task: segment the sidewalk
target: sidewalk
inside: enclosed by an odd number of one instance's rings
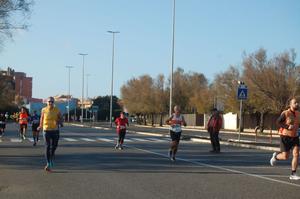
[[[247,148],[263,150],[274,151],[279,151],[279,134],[273,134],[271,140],[269,135],[257,135],[257,138],[255,142],[255,133],[247,132],[243,132],[240,136],[240,140],[238,140],[238,132],[230,131],[220,131],[220,145],[226,145]],[[165,137],[169,137],[169,126],[156,127],[141,125],[134,124],[130,124],[128,132],[131,133],[155,136]],[[206,143],[210,143],[209,135],[205,129],[196,128],[192,127],[184,127],[182,137],[183,140],[190,140],[193,142]],[[84,126],[90,127],[98,129],[109,130],[111,129],[109,122],[96,122],[94,123],[84,123]],[[71,125],[82,126],[82,123],[70,123]],[[111,128],[115,128],[114,126]]]

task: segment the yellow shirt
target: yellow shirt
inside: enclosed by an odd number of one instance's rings
[[[57,130],[58,128],[59,114],[60,112],[58,108],[57,107],[53,107],[51,110],[49,107],[46,107],[42,109],[43,119],[43,130]]]

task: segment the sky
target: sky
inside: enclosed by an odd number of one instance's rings
[[[68,69],[64,66],[75,66],[71,70],[70,94],[81,99],[82,89],[82,57],[78,53],[87,53],[85,60],[85,74],[91,74],[85,77],[84,95],[90,97],[110,95],[111,85],[112,35],[106,32],[110,30],[121,32],[115,36],[114,89],[114,94],[120,97],[120,88],[130,79],[147,74],[155,78],[158,74],[170,75],[172,38],[172,20],[173,0],[35,0],[31,16],[28,20],[29,30],[15,32],[13,41],[7,40],[4,47],[0,52],[0,69],[11,67],[19,72],[25,72],[28,76],[33,77],[33,97],[39,98],[68,93]],[[243,53],[249,54],[265,47],[270,57],[293,48],[299,55],[300,51],[300,1],[296,0],[176,0],[175,50],[174,59],[174,70],[178,67],[183,68],[185,72],[194,72],[203,73],[211,83],[216,74],[226,71],[230,65],[241,67]],[[300,64],[300,54],[295,61]],[[88,78],[88,94],[86,83]]]

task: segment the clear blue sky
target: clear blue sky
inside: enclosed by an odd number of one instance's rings
[[[0,54],[0,65],[2,69],[10,66],[16,70],[24,72],[33,77],[33,97],[42,98],[52,95],[67,93],[67,69],[63,66],[70,65],[75,66],[71,73],[71,94],[76,97],[81,97],[82,57],[77,53],[88,53],[85,64],[87,73],[92,74],[89,78],[89,97],[110,95],[112,37],[106,30],[117,30],[122,33],[116,35],[115,46],[115,60],[114,93],[120,97],[120,87],[130,79],[145,74],[155,77],[159,74],[169,75],[171,60],[172,12],[172,0],[54,0],[50,1],[42,0],[36,0],[31,17],[29,20],[30,26],[28,31],[21,31],[16,33],[13,42],[7,41],[4,49]],[[176,9],[175,67],[181,66],[185,71],[202,72],[211,82],[217,73],[224,71],[231,65],[240,65],[243,52],[252,53],[261,47],[266,48],[270,56],[294,48],[299,55],[300,53],[300,1],[296,0],[176,0]],[[300,61],[300,55],[296,58],[298,64]]]

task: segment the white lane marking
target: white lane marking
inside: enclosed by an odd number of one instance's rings
[[[194,164],[198,166],[205,167],[213,168],[216,169],[226,171],[233,173],[242,174],[248,176],[257,178],[273,182],[281,183],[282,184],[291,185],[296,187],[300,187],[300,184],[295,184],[293,183],[275,179],[263,176],[264,175],[253,174],[237,170],[226,168],[221,166],[217,166],[209,164],[203,163],[197,161],[193,161],[188,159],[179,158],[175,158],[178,160]],[[163,154],[152,151],[139,148],[132,146],[127,146],[128,148],[132,148],[140,151],[156,155],[163,157],[168,158],[168,155]],[[287,176],[286,177],[287,179]]]
[[[81,138],[79,139],[85,141],[90,142],[94,142],[97,141],[89,138]]]
[[[130,131],[137,134],[146,135],[160,137],[170,137],[168,135],[164,135],[155,133],[144,132],[134,131]]]
[[[226,168],[230,168],[241,169],[271,169],[270,166],[226,166]],[[290,168],[285,167],[281,167],[277,166],[276,169],[277,170],[283,170],[290,171]]]
[[[253,174],[237,170],[226,168],[221,166],[217,166],[209,164],[203,163],[197,161],[193,161],[188,159],[178,158],[175,159],[179,160],[197,165],[201,166],[205,166],[207,167],[216,169],[226,171],[233,173],[241,174],[252,177],[258,178],[269,181],[280,183],[293,186],[300,187],[300,184],[296,184],[280,180],[278,180],[263,176],[264,175]],[[149,153],[164,157],[168,157],[167,155],[161,154],[153,151],[142,149],[135,147],[130,146],[130,148],[134,148],[134,149]],[[288,177],[287,175],[286,178]]]
[[[148,142],[150,140],[138,138],[131,138],[131,140],[144,142]]]
[[[156,142],[167,142],[170,140],[165,139],[151,138],[147,138],[150,140]]]
[[[80,124],[72,124],[73,126],[84,127],[84,125]]]
[[[273,175],[269,174],[271,175],[266,174],[262,175],[259,175],[265,177],[270,177],[283,178],[287,178],[287,175]]]
[[[79,141],[78,140],[71,138],[63,138],[63,140],[73,142]]]
[[[102,138],[98,138],[96,139],[101,141],[108,142],[114,142],[114,140],[112,139]]]
[[[23,141],[21,139],[11,138],[10,140],[12,141],[10,142],[19,143]]]
[[[192,143],[190,141],[186,140],[180,140],[180,143]]]
[[[134,141],[130,139],[132,138],[125,138],[125,142],[132,142]]]
[[[27,138],[30,142],[34,142],[33,138]]]
[[[96,129],[104,129],[104,127],[93,127]]]

